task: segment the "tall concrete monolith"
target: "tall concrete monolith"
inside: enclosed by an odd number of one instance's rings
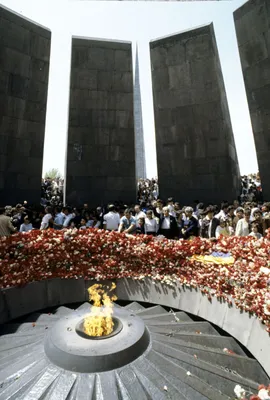
[[[160,191],[160,196],[164,198],[172,196],[183,204],[192,204],[194,200],[219,203],[224,200],[231,201],[239,196],[240,186],[240,177],[237,157],[225,90],[213,26],[212,24],[150,42],[152,72],[158,172]]]
[[[134,202],[136,197],[135,158],[133,108],[133,93],[132,54],[131,43],[81,38],[72,38],[72,53],[70,91],[69,118],[66,179],[66,203],[79,205],[86,202],[92,205],[105,204],[114,201]]]
[[[0,11],[0,97],[1,103],[0,114],[0,201],[2,205],[8,204],[12,205],[26,200],[30,203],[40,203],[40,192],[42,172],[43,154],[48,82],[51,38],[51,32],[29,20],[1,6]]]
[[[268,0],[251,0],[235,11],[234,16],[236,30],[240,56],[248,103],[250,112],[257,155],[260,175],[262,183],[264,200],[270,199],[270,95],[270,5]]]

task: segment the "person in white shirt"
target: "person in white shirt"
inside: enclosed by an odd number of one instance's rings
[[[169,214],[174,217],[176,217],[176,214],[174,206],[174,202],[173,198],[168,198],[167,203],[167,207],[169,210]]]
[[[137,204],[134,208],[135,213],[134,217],[136,221],[136,226],[137,228],[139,224],[138,223],[140,218],[144,218],[144,219],[146,218],[146,214],[142,211],[141,210],[140,206],[138,205]]]
[[[214,216],[216,218],[220,220],[221,218],[225,219],[227,216],[228,205],[225,203],[224,202],[221,206],[221,209],[219,213]]]
[[[52,222],[53,224],[52,214],[51,214],[52,212],[51,207],[46,207],[45,210],[45,214],[43,218],[42,219],[40,230],[44,230],[48,228],[49,227],[49,223]]]
[[[220,220],[220,226],[219,224],[216,228],[215,234],[215,237],[218,238],[222,235],[223,236],[230,236],[230,232],[229,228],[227,224],[227,220],[222,218]]]
[[[244,212],[244,218],[241,219],[237,222],[235,234],[237,236],[248,236],[250,232],[249,228],[250,224],[250,219],[251,211],[248,209],[247,208]]]
[[[156,235],[158,231],[158,223],[156,219],[153,215],[153,211],[152,210],[148,210],[146,214],[145,222],[144,229],[145,227],[145,232],[147,235],[151,235],[156,236]]]
[[[21,224],[20,228],[20,232],[28,232],[32,230],[33,228],[32,224],[31,224],[29,219],[27,215],[25,218],[24,216],[24,222],[25,223]]]
[[[158,199],[156,202],[156,206],[154,210],[154,213],[156,217],[160,220],[163,216],[163,204],[162,200]]]
[[[106,230],[113,231],[117,231],[120,223],[120,218],[119,214],[115,211],[115,206],[110,204],[108,208],[109,212],[103,216],[103,228]]]
[[[255,219],[255,215],[253,214],[257,214],[255,213],[260,212],[260,209],[257,207],[253,207],[251,210],[250,222],[253,222]]]

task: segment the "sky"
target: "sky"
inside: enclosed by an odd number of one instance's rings
[[[154,120],[149,47],[149,41],[213,22],[216,36],[233,129],[241,174],[246,174],[257,172],[258,168],[254,142],[240,62],[233,18],[233,12],[247,0],[173,2],[135,1],[87,1],[65,0],[2,0],[3,5],[24,16],[52,30],[51,56],[44,150],[43,173],[52,168],[56,168],[64,173],[68,124],[68,107],[71,52],[71,35],[114,40],[132,41],[134,50],[137,41],[138,46],[142,102],[147,175],[149,178],[157,176],[155,144]]]

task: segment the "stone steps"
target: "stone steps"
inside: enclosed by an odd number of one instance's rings
[[[39,312],[29,315],[20,323],[14,321],[0,326],[0,400],[21,400],[25,399],[44,400],[81,400],[85,399],[96,400],[106,399],[111,400],[208,400],[227,400],[234,397],[234,388],[237,383],[246,389],[255,391],[260,383],[267,383],[268,377],[255,359],[250,358],[233,338],[221,334],[207,321],[194,321],[192,317],[181,311],[169,312],[160,305],[146,308],[137,302],[132,302],[123,308],[141,317],[150,332],[151,344],[146,352],[129,364],[116,370],[101,373],[85,374],[64,370],[52,364],[45,355],[43,343],[52,326],[61,318],[77,312],[90,312],[90,303],[84,303],[75,310],[62,306],[57,308],[51,314]]]

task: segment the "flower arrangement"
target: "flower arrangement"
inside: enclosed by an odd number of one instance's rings
[[[199,289],[208,296],[210,301],[213,295],[230,303],[232,298],[236,306],[244,311],[253,313],[266,325],[266,329],[270,332],[270,231],[264,239],[257,240],[251,237],[221,237],[217,242],[199,238],[190,241],[182,240],[157,240],[153,237],[144,235],[131,236],[97,229],[79,230],[66,230],[58,231],[49,229],[44,231],[33,231],[23,234],[19,233],[6,238],[0,238],[0,287],[4,288],[24,285],[29,282],[59,277],[64,279],[81,277],[94,280],[113,279],[126,277],[137,279],[151,278],[169,285],[174,285],[176,281],[184,285]],[[202,257],[193,256],[208,256],[214,253],[219,254],[228,254],[235,259],[233,263],[220,264],[213,262],[204,262]]]
[[[236,385],[234,389],[234,392],[237,397],[237,399],[246,400],[270,400],[270,384],[267,388],[265,385],[260,385],[258,388],[258,394],[252,394],[246,393],[246,392],[240,385]],[[248,397],[245,397],[249,395],[249,399]]]

